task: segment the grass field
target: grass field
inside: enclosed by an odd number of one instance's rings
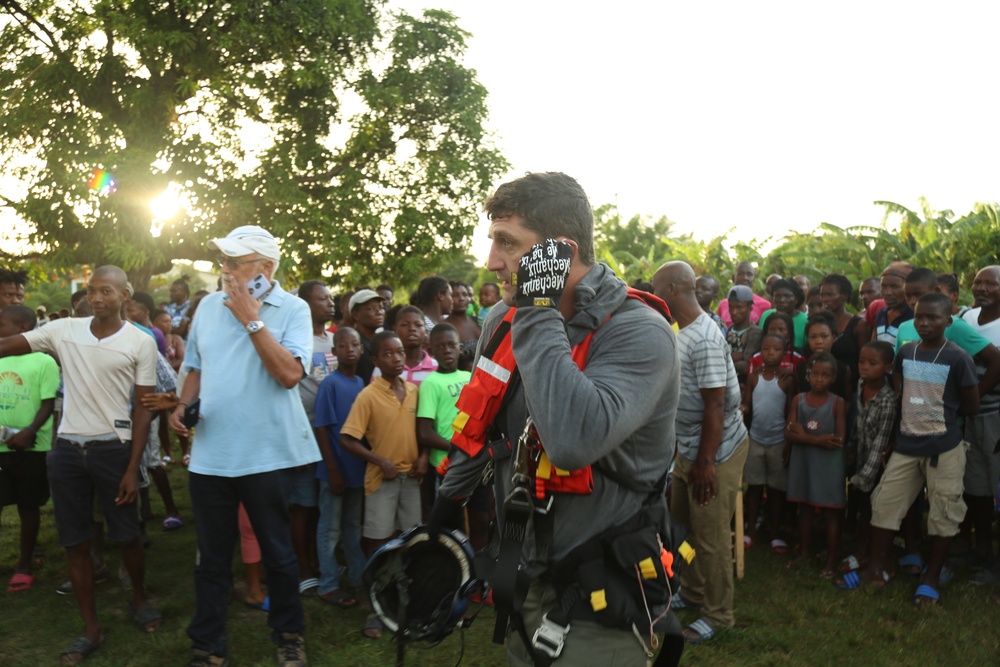
[[[748,667],[778,665],[970,665],[977,666],[1000,665],[1000,607],[990,600],[995,591],[969,585],[963,573],[942,590],[943,607],[917,609],[909,603],[917,580],[901,575],[883,591],[867,589],[843,593],[819,577],[819,566],[787,573],[783,561],[758,545],[747,553],[747,577],[736,584],[737,627],[707,644],[689,647],[681,664]],[[185,665],[190,654],[185,629],[194,607],[192,576],[195,548],[193,524],[169,533],[160,532],[156,521],[150,526],[151,548],[147,551],[148,591],[165,616],[163,627],[153,635],[143,635],[131,624],[125,611],[126,591],[116,578],[98,585],[98,606],[106,637],[105,643],[86,664],[98,667]],[[31,667],[57,663],[57,655],[83,629],[73,597],[56,595],[55,588],[66,579],[65,556],[56,545],[50,507],[45,509],[41,539],[46,559],[33,589],[20,593],[0,593],[0,667]],[[315,599],[306,599],[307,649],[311,666],[395,665],[395,645],[389,637],[373,642],[360,634],[364,611],[334,609]],[[494,613],[488,608],[464,635],[456,633],[432,649],[408,648],[406,665],[455,666],[465,646],[461,665],[487,667],[506,665],[503,649],[490,643]],[[275,665],[265,614],[249,609],[242,602],[242,570],[237,553],[234,564],[237,592],[231,605],[228,625],[231,663],[235,666]],[[13,507],[4,510],[0,538],[0,580],[5,583],[13,571],[17,550],[17,517]],[[179,506],[190,524],[191,514],[184,470],[176,465],[169,470]],[[112,546],[106,557],[113,574],[120,561]],[[153,510],[163,510],[154,490]],[[692,622],[695,616],[682,616],[682,621]]]

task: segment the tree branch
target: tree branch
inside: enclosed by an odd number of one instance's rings
[[[0,6],[3,6],[19,23],[39,41],[46,45],[49,49],[60,56],[65,56],[63,50],[59,47],[57,38],[49,29],[31,14],[27,11],[15,0],[0,0]],[[32,32],[15,14],[23,16],[27,21],[35,26],[45,34],[49,39],[51,43],[47,43]]]
[[[345,159],[326,172],[320,174],[309,176],[299,176],[295,177],[295,181],[302,185],[309,185],[328,181],[338,176],[350,166],[353,160],[349,159]]]

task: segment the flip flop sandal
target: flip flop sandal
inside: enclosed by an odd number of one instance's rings
[[[834,585],[841,590],[854,590],[861,586],[862,581],[856,571],[848,571],[841,579],[834,581]]]
[[[11,578],[6,589],[7,593],[24,591],[31,588],[35,580],[35,576],[25,573],[15,573]]]
[[[247,600],[245,602],[247,606],[258,611],[269,612],[270,608],[270,604],[269,597],[265,597],[263,601],[259,603]]]
[[[701,607],[700,606],[686,600],[679,594],[675,594],[671,600],[670,607],[671,611],[679,611],[683,610],[692,611],[700,611]]]
[[[891,577],[887,571],[881,571],[882,584],[872,581],[866,581],[859,576],[858,571],[851,571],[844,575],[841,579],[834,581],[834,585],[841,590],[854,590],[865,584],[870,584],[877,588],[882,588],[891,581]]]
[[[900,558],[898,562],[901,570],[905,573],[911,575],[916,576],[920,575],[925,566],[925,564],[922,558],[919,554],[906,554]]]
[[[689,625],[686,629],[697,635],[697,637],[690,637],[685,634],[684,637],[685,641],[694,644],[698,644],[709,641],[715,637],[715,631],[710,624],[703,619],[699,619]]]
[[[867,561],[865,562],[860,561],[856,556],[852,554],[844,558],[841,562],[839,567],[839,571],[844,574],[857,570],[863,569],[867,565]]]
[[[162,621],[162,614],[152,606],[148,605],[137,609],[130,602],[128,608],[129,614],[132,620],[139,629],[148,634],[156,631],[159,627],[158,621]],[[150,627],[153,623],[157,624]]]
[[[916,590],[913,597],[913,604],[919,607],[940,605],[940,594],[936,589],[926,584],[921,584]]]
[[[362,629],[362,636],[368,639],[374,640],[381,639],[383,632],[383,624],[376,614],[372,614],[367,617]]]
[[[167,516],[163,521],[163,530],[168,531],[175,530],[180,528],[184,525],[184,521],[178,516]]]
[[[79,637],[73,641],[59,656],[60,664],[65,665],[79,665],[97,650],[100,646],[102,642],[93,643],[85,637]]]
[[[777,538],[770,541],[770,548],[772,552],[776,555],[786,555],[788,552],[788,546],[786,542],[781,539]]]
[[[357,606],[358,601],[342,589],[336,589],[330,594],[329,598],[319,594],[319,599],[324,603],[344,609],[351,609]]]
[[[320,583],[318,579],[313,577],[314,578],[308,578],[300,582],[299,589],[301,595],[314,596],[316,595],[319,584]]]
[[[744,535],[743,537],[744,549],[747,550],[751,548],[755,543],[753,539],[748,535]]]

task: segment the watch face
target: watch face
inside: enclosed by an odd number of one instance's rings
[[[252,321],[247,324],[246,329],[251,333],[255,333],[259,331],[262,327],[262,322],[258,321]]]

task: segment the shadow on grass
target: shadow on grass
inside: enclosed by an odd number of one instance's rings
[[[737,628],[721,632],[714,642],[688,647],[682,664],[742,667],[795,665],[896,667],[909,665],[1000,664],[999,607],[989,600],[994,591],[968,585],[962,574],[942,590],[943,608],[917,609],[910,602],[918,580],[901,575],[882,592],[870,587],[844,593],[819,576],[819,567],[785,571],[785,557],[774,556],[765,549],[751,549],[747,555],[747,577],[736,586]],[[154,490],[153,504],[160,517],[150,524],[151,547],[147,553],[149,595],[164,613],[164,626],[151,636],[143,634],[130,622],[126,610],[127,591],[115,577],[97,587],[98,609],[106,637],[104,644],[86,664],[95,667],[185,665],[190,655],[185,628],[194,608],[193,579],[195,540],[193,520],[180,530],[161,533],[162,507]],[[0,594],[0,664],[4,667],[32,667],[57,663],[57,656],[82,629],[73,596],[58,596],[54,589],[66,579],[65,555],[57,546],[50,508],[44,509],[41,540],[46,557],[31,591]],[[360,609],[342,611],[310,597],[304,601],[307,619],[306,643],[310,666],[341,667],[395,665],[395,645],[389,637],[376,641],[365,639],[360,631],[366,613]],[[230,654],[233,666],[274,665],[276,659],[265,614],[243,605],[242,568],[237,554],[233,554],[237,591],[230,606],[228,623]],[[507,664],[503,648],[491,643],[493,612],[487,609],[465,634],[464,667],[499,667]],[[436,648],[408,647],[407,666],[452,667],[460,656],[463,637],[456,632]],[[0,584],[10,578],[17,555],[17,513],[9,507],[3,514],[0,536]],[[168,471],[184,519],[192,518],[184,469],[176,465]],[[117,572],[119,558],[113,546],[106,551],[111,573]],[[680,620],[691,623],[698,616],[686,613]]]

